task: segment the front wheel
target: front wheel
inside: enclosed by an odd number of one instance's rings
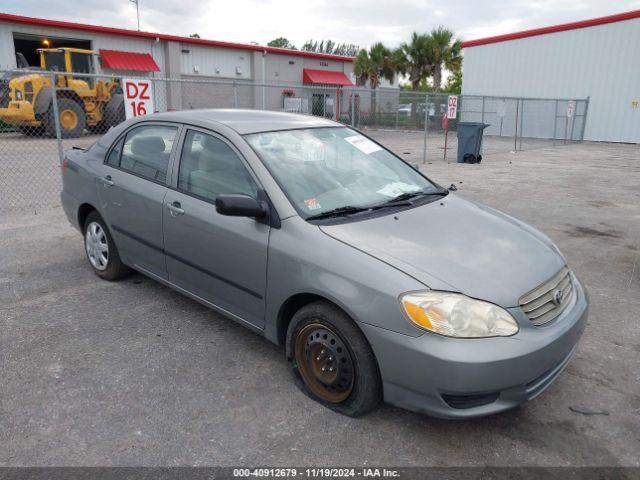
[[[310,304],[302,308],[294,316],[287,331],[287,343],[291,366],[297,384],[307,395],[327,407],[337,412],[354,417],[362,415],[374,409],[382,399],[382,386],[377,363],[373,351],[363,334],[349,317],[342,311],[330,303],[321,301]]]
[[[84,245],[87,258],[94,272],[100,277],[106,280],[116,280],[125,276],[129,273],[129,269],[121,262],[118,251],[108,230],[104,221],[96,211],[92,211],[87,217],[84,227]]]
[[[62,138],[76,138],[81,136],[86,126],[86,115],[82,106],[72,99],[63,97],[57,99],[58,113],[58,121]],[[56,121],[52,105],[46,115],[45,129],[48,135],[53,137],[56,136]]]

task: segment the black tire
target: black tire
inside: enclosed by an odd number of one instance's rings
[[[57,99],[58,112],[59,118],[61,138],[76,138],[81,136],[86,126],[86,115],[82,106],[72,99],[63,97]],[[51,106],[48,111],[46,116],[45,127],[47,135],[54,137],[56,136],[56,130],[53,106]],[[68,115],[76,120],[73,122],[62,121]]]
[[[17,128],[19,128],[20,132],[26,136],[34,137],[43,136],[44,132],[44,128],[41,126],[36,127],[32,126],[21,126]]]
[[[382,384],[376,358],[367,340],[351,318],[333,304],[323,301],[318,301],[301,308],[293,317],[288,328],[286,340],[288,358],[296,384],[308,396],[330,409],[345,415],[356,417],[366,414],[375,408],[382,400]],[[309,379],[309,371],[318,368],[308,366],[321,358],[316,356],[314,345],[309,338],[318,337],[319,332],[320,338],[312,341],[321,341],[324,335],[329,360],[336,359],[328,365],[336,366],[336,377],[344,376],[346,371],[340,370],[340,366],[347,365],[346,375],[348,379],[342,378],[342,386],[339,379],[328,385],[314,378]],[[341,392],[347,397],[343,399],[337,394]],[[318,395],[318,385],[324,389]],[[334,397],[330,402],[328,397]],[[345,388],[349,383],[350,389]],[[345,345],[346,350],[340,346]]]
[[[103,122],[100,122],[94,125],[87,125],[87,129],[89,133],[96,134],[102,134],[106,133],[109,129],[110,127]]]
[[[87,217],[83,226],[83,241],[85,249],[85,253],[90,266],[96,275],[105,280],[113,281],[125,277],[130,273],[130,269],[122,263],[116,246],[106,224],[98,212],[94,210]],[[108,247],[108,251],[106,267],[102,269],[96,267],[91,258],[87,244],[87,231],[93,224],[98,224],[104,233]]]
[[[126,119],[125,108],[124,101],[120,103],[119,104],[116,110],[114,118],[111,120],[110,124],[111,126],[115,126],[125,121]]]

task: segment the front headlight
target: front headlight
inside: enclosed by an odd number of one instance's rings
[[[410,320],[419,327],[432,332],[451,337],[474,338],[504,336],[511,336],[518,332],[519,328],[517,322],[507,311],[496,305],[486,302],[473,299],[464,295],[449,292],[435,291],[420,291],[418,292],[411,292],[401,295],[400,301]]]

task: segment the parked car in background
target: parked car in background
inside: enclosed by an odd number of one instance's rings
[[[62,204],[70,222],[82,232],[88,261],[97,276],[114,281],[134,269],[216,310],[283,346],[298,385],[311,397],[335,411],[354,416],[371,411],[382,399],[405,408],[447,418],[474,417],[498,412],[520,405],[544,391],[569,362],[587,321],[587,293],[552,242],[542,233],[504,213],[465,199],[436,184],[376,142],[350,128],[322,118],[275,112],[232,110],[195,110],[151,115],[129,120],[111,130],[88,150],[67,152],[63,165]]]
[[[399,115],[406,116],[410,116],[411,114],[411,104],[399,104],[398,107],[397,111]]]

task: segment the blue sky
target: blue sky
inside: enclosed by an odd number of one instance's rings
[[[393,47],[409,37],[412,31],[427,31],[440,24],[452,29],[463,39],[472,39],[640,9],[640,0],[619,0],[615,2],[603,0],[497,0],[475,1],[453,0],[389,0],[385,1],[345,0],[140,0],[141,30],[183,35],[198,32],[202,38],[240,42],[257,42],[263,44],[278,36],[285,36],[298,46],[310,38],[318,39],[327,38],[365,46],[379,40]],[[124,28],[136,28],[135,6],[128,0],[82,0],[82,9],[75,0],[3,0],[0,11],[10,13]]]

